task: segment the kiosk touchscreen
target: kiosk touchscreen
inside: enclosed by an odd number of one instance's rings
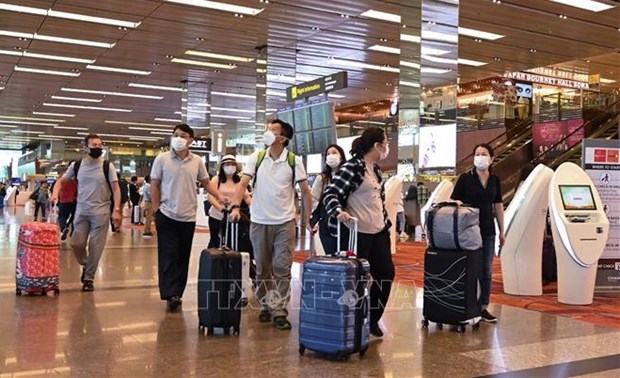
[[[558,265],[558,301],[562,303],[580,305],[587,305],[592,303],[598,262],[607,242],[609,227],[609,222],[604,211],[600,197],[589,176],[578,166],[572,163],[564,163],[555,171],[549,190],[549,207],[551,219],[553,236]]]
[[[553,170],[539,163],[521,185],[506,210],[504,218],[505,230],[505,244],[500,250],[498,239],[495,247],[499,249],[502,271],[504,292],[513,295],[542,295],[542,247],[547,218],[549,184],[553,176]],[[498,229],[496,235],[499,235]]]
[[[433,204],[443,202],[449,200],[453,192],[454,184],[447,180],[442,180],[438,185],[433,191],[429,197],[427,202],[420,210],[420,217],[422,229],[425,230],[425,226],[426,214]]]

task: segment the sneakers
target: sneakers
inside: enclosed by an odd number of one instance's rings
[[[146,233],[146,232],[142,234],[143,238],[150,239],[148,238],[152,238],[153,234],[149,232],[150,233]]]
[[[285,316],[278,316],[273,319],[273,323],[274,327],[280,330],[289,330],[292,328],[291,324],[287,319]]]
[[[379,327],[378,323],[371,323],[370,326],[370,334],[376,337],[380,337],[379,338],[384,336],[384,334],[380,327]]]
[[[95,290],[94,288],[93,281],[87,280],[85,280],[82,287],[82,291],[85,292],[91,292]]]
[[[80,281],[83,285],[85,282],[85,268],[82,268],[82,272],[81,274]]]
[[[497,318],[490,313],[487,309],[484,309],[481,314],[481,320],[490,323],[495,323],[497,322]]]
[[[273,321],[270,313],[268,310],[261,310],[260,314],[259,315],[259,321],[265,323]]]
[[[174,296],[167,300],[167,311],[171,312],[175,312],[182,303],[182,301],[179,296]]]
[[[62,232],[61,237],[61,241],[66,241],[67,237],[68,237],[69,229],[70,228],[66,227],[65,228]]]

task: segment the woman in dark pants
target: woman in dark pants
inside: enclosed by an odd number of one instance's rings
[[[504,243],[504,212],[502,200],[501,184],[499,177],[491,173],[491,165],[494,159],[494,150],[487,144],[479,144],[474,149],[474,169],[460,176],[453,190],[451,198],[461,204],[465,204],[479,209],[480,228],[483,244],[483,262],[481,284],[481,299],[482,320],[488,322],[496,322],[497,318],[488,311],[491,289],[493,260],[495,252],[495,240],[496,236],[494,216],[497,220],[500,235],[499,236],[500,248]]]
[[[319,231],[319,235],[323,249],[326,255],[332,255],[338,251],[336,238],[330,235],[328,221],[322,202],[323,194],[326,188],[330,183],[332,179],[332,175],[337,173],[340,167],[346,162],[344,150],[340,146],[333,144],[328,147],[325,152],[325,167],[323,171],[315,180],[313,184],[311,193],[313,198],[314,210],[312,214],[311,220],[313,227],[318,223]]]
[[[378,323],[384,312],[390,293],[395,271],[391,256],[389,228],[391,225],[385,209],[385,194],[378,162],[385,159],[389,153],[389,147],[387,137],[383,129],[370,128],[365,130],[361,136],[354,140],[351,151],[353,158],[343,164],[333,178],[324,195],[324,205],[329,217],[329,224],[332,235],[337,233],[337,219],[345,223],[350,223],[353,217],[359,219],[357,256],[368,260],[373,281],[370,292],[370,333],[378,338],[384,335]],[[348,228],[344,226],[340,249],[345,250],[348,239]]]

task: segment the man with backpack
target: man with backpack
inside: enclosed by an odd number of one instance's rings
[[[112,163],[102,158],[103,152],[103,141],[97,134],[88,134],[84,140],[84,151],[87,155],[81,160],[71,163],[64,175],[60,178],[55,186],[52,198],[53,203],[58,203],[58,194],[62,189],[62,185],[73,179],[77,180],[77,199],[76,210],[73,220],[73,232],[71,244],[78,263],[83,266],[81,278],[82,285],[82,291],[94,291],[93,280],[106,243],[110,214],[110,206],[113,198],[115,204],[120,204],[120,191],[116,171]],[[118,206],[113,208],[112,217],[114,222],[118,223],[122,217],[121,208]]]
[[[291,324],[287,319],[288,312],[286,308],[290,299],[290,284],[296,229],[295,218],[296,214],[295,193],[295,186],[298,182],[301,189],[307,228],[313,233],[309,220],[312,208],[312,196],[301,157],[296,156],[286,148],[293,135],[292,125],[277,119],[270,123],[264,137],[264,143],[269,148],[265,151],[258,151],[251,155],[245,166],[237,194],[231,208],[231,221],[238,221],[240,217],[240,205],[250,180],[254,179],[253,199],[250,208],[251,215],[250,236],[256,260],[257,296],[262,309],[259,315],[259,322],[273,322],[274,327],[283,330],[291,330]]]

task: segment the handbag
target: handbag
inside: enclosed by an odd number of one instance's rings
[[[451,250],[477,250],[482,248],[482,239],[479,226],[479,209],[466,206],[460,206],[454,202],[442,202],[434,205],[426,214],[426,223],[427,230],[426,234],[431,247],[436,249]]]

